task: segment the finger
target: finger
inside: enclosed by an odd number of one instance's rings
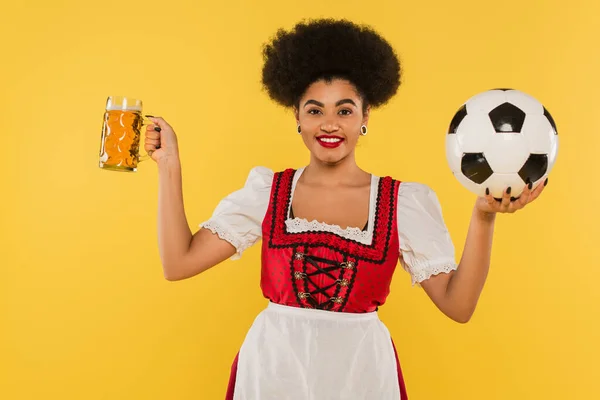
[[[484,196],[489,206],[494,207],[495,207],[497,202],[496,201],[493,196],[490,192],[489,188],[486,188],[485,195],[486,196]]]
[[[519,198],[516,202],[520,207],[521,208],[523,207],[529,202],[531,194],[532,186],[532,182],[528,180],[528,182]]]
[[[160,146],[160,139],[156,139],[146,138],[145,140],[145,144],[148,145],[148,144],[156,147]]]
[[[162,129],[172,129],[170,125],[161,117],[156,117],[148,115],[145,117],[147,117],[156,125]]]
[[[159,125],[155,123],[151,120],[151,123],[148,123],[146,126],[146,131],[156,131],[160,132],[161,130],[161,129]]]
[[[145,151],[146,149],[146,153],[152,157],[154,153],[161,149],[160,145],[156,145],[147,143],[144,146]]]
[[[530,196],[529,201],[530,203],[537,199],[544,189],[547,181],[540,183],[532,192]]]
[[[145,137],[148,139],[160,139],[160,133],[152,129],[153,130],[147,130],[145,134]]]
[[[154,151],[158,150],[157,146],[156,146],[149,144],[145,144],[144,147],[145,151],[149,154],[151,155]]]
[[[509,207],[511,203],[511,197],[510,195],[511,191],[511,187],[508,187],[504,192],[502,197],[501,204],[501,210],[506,211],[508,211]]]
[[[546,178],[544,182],[538,185],[533,191],[531,197],[530,202],[536,199],[543,191],[547,185],[548,183],[548,178]]]

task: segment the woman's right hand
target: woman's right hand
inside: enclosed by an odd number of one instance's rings
[[[151,117],[147,116],[152,122],[152,124],[147,125],[145,135],[145,143],[144,147],[146,152],[150,155],[153,160],[158,163],[167,159],[175,159],[179,157],[178,141],[175,133],[172,127],[161,117]]]

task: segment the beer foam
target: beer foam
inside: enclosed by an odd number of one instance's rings
[[[123,111],[137,111],[141,112],[142,111],[142,107],[138,105],[129,105],[125,104],[121,105],[115,105],[111,104],[106,107],[106,111],[112,111],[116,110]]]
[[[115,98],[110,98],[106,106],[106,111],[120,110],[121,111],[135,111],[142,112],[142,106],[141,101],[135,99],[121,98],[117,97]],[[112,101],[117,100],[115,105]],[[126,100],[130,100],[129,102]]]

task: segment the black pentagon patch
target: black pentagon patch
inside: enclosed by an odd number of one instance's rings
[[[521,168],[518,173],[518,174],[525,183],[534,182],[540,179],[547,172],[548,166],[548,158],[547,154],[531,154],[527,160]]]
[[[489,178],[493,173],[493,172],[483,153],[465,153],[461,160],[461,170],[464,176],[470,180],[478,184],[481,184]]]
[[[519,133],[521,130],[525,120],[526,115],[525,112],[511,103],[506,102],[489,111],[489,116],[496,132],[500,133],[504,132]]]
[[[455,114],[450,124],[449,130],[448,133],[451,134],[455,134],[458,127],[461,122],[467,114],[466,108],[466,104],[462,106],[461,106],[457,112]]]
[[[558,134],[557,129],[555,122],[553,118],[546,108],[544,106],[544,114],[550,123],[554,131],[555,135],[557,135]]]
[[[507,88],[496,88],[491,90],[497,90],[504,91],[513,90],[515,89]]]

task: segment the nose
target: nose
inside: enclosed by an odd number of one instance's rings
[[[321,130],[327,133],[330,133],[335,132],[339,130],[339,126],[333,121],[325,121],[321,126]]]

